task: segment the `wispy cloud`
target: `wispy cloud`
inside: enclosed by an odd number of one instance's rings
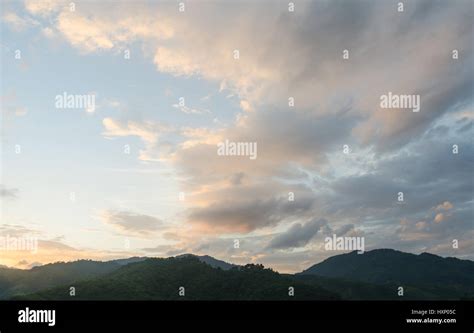
[[[15,188],[8,188],[2,184],[0,184],[0,198],[12,199],[17,198],[19,190]]]
[[[163,222],[159,219],[155,217],[127,211],[105,210],[100,215],[100,219],[105,223],[115,228],[118,232],[128,236],[143,237],[149,237],[156,233],[159,229],[163,227]]]

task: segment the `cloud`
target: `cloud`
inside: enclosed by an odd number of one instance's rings
[[[40,231],[20,225],[14,224],[1,224],[0,227],[0,236],[7,236],[16,237],[31,236],[31,237],[40,235]]]
[[[24,4],[27,11],[34,15],[44,16],[48,16],[56,13],[62,9],[66,9],[67,2],[63,0],[44,0],[40,1],[32,0],[26,0]]]
[[[353,233],[356,231],[355,228],[354,224],[347,224],[339,227],[338,229],[334,230],[334,232],[338,237]],[[332,231],[331,232],[332,234]]]
[[[129,251],[107,251],[94,249],[80,248],[73,247],[61,242],[48,240],[38,239],[38,250],[35,254],[31,251],[19,250],[0,251],[2,252],[0,262],[10,267],[15,267],[25,269],[45,263],[60,262],[58,261],[66,262],[84,259],[91,260],[109,260],[130,257],[137,254]]]
[[[296,12],[289,13],[286,6],[270,6],[266,3],[199,3],[199,15],[188,5],[186,13],[179,13],[174,3],[128,3],[106,4],[83,1],[72,14],[63,3],[51,1],[39,3],[27,2],[26,7],[33,19],[48,18],[44,23],[53,36],[59,36],[83,53],[106,52],[113,55],[130,45],[139,44],[144,58],[160,72],[185,79],[191,76],[213,82],[227,95],[234,96],[240,109],[231,124],[216,123],[211,127],[191,127],[173,128],[152,121],[103,119],[104,136],[111,138],[137,136],[145,145],[138,158],[147,161],[166,161],[179,176],[181,189],[186,193],[186,225],[206,235],[267,233],[275,235],[275,228],[287,229],[278,242],[299,247],[298,232],[310,227],[309,236],[316,228],[307,222],[320,215],[331,222],[331,229],[338,233],[365,232],[367,245],[383,247],[391,246],[416,251],[422,248],[441,249],[455,237],[464,240],[472,228],[472,186],[473,148],[471,139],[474,78],[472,32],[472,7],[469,1],[432,2],[416,0],[401,13],[384,2],[364,1],[353,3],[337,1],[298,2]],[[216,143],[225,140],[258,143],[258,158],[254,160],[216,155]],[[390,91],[401,94],[420,94],[421,112],[380,108],[380,96]],[[181,249],[199,246],[186,237],[187,244],[179,243]],[[251,243],[261,251],[268,240]],[[399,191],[404,193],[405,201],[399,204],[396,199]],[[460,154],[452,154],[452,144],[459,144]],[[451,51],[459,50],[460,59],[452,59]],[[265,257],[256,250],[249,254],[254,258]],[[349,50],[349,60],[341,58],[344,49]],[[347,144],[352,152],[344,155],[343,146]],[[295,193],[295,201],[288,201],[289,192]],[[305,259],[315,255],[312,251],[305,252]],[[191,113],[199,110],[187,108],[180,111]],[[467,246],[456,253],[467,255]],[[289,97],[294,98],[294,106],[289,106]],[[178,138],[169,141],[166,133]],[[119,217],[114,224],[124,223]],[[233,57],[238,49],[240,58]]]
[[[146,13],[146,8],[140,3],[118,3],[106,9],[101,4],[81,2],[76,4],[76,11],[70,11],[68,6],[48,8],[35,8],[34,11],[38,11],[42,14],[55,16],[55,25],[51,27],[55,34],[60,35],[83,53],[88,53],[102,51],[117,51],[125,49],[130,43],[136,40],[166,40],[174,35],[173,29],[165,12],[155,12],[154,16]],[[104,10],[107,10],[107,15],[100,15]]]
[[[30,269],[34,267],[40,266],[44,265],[40,262],[31,262],[31,263],[26,260],[21,260],[14,266],[17,268],[26,269]]]
[[[122,234],[138,237],[149,237],[156,233],[163,226],[163,222],[159,219],[155,217],[126,211],[107,210],[102,212],[100,215],[101,220],[105,223],[113,227]]]
[[[326,150],[342,147],[354,118],[341,112],[332,116],[317,117],[309,113],[295,113],[290,111],[276,110],[251,113],[236,126],[213,131],[199,130],[185,132],[186,138],[174,153],[172,161],[177,170],[185,175],[189,181],[185,185],[187,191],[194,190],[200,183],[210,189],[214,183],[219,182],[224,178],[229,179],[232,174],[244,173],[248,182],[253,183],[265,180],[271,183],[276,182],[270,177],[283,176],[299,166],[310,168],[323,167],[327,162]],[[226,140],[237,142],[253,142],[257,144],[259,154],[256,160],[245,158],[222,156],[217,155],[216,143]],[[272,188],[272,183],[267,185]]]
[[[6,12],[2,17],[2,21],[3,21],[14,30],[17,31],[22,31],[28,28],[34,27],[40,24],[39,23],[39,22],[33,19],[28,17],[24,17],[24,18],[19,16],[13,12]]]
[[[0,185],[0,198],[10,199],[14,199],[17,198],[19,190],[15,188],[8,188],[1,184]]]
[[[240,103],[240,107],[241,107],[243,111],[248,112],[253,112],[254,110],[254,109],[249,102],[245,100],[241,100]]]
[[[145,149],[140,150],[139,159],[146,161],[156,161],[168,158],[169,152],[172,147],[168,142],[159,142],[159,138],[165,134],[173,132],[173,128],[156,122],[148,121],[143,122],[133,121],[121,122],[111,118],[104,118],[103,123],[105,130],[102,134],[106,138],[135,136],[139,137],[145,144]]]
[[[443,221],[444,219],[444,214],[442,213],[437,213],[434,220],[435,223],[439,223]]]
[[[327,221],[324,219],[314,219],[303,224],[297,223],[293,225],[285,232],[280,234],[274,238],[272,240],[268,246],[268,248],[273,249],[282,249],[303,247],[308,244],[321,228],[322,226],[327,225]]]
[[[452,209],[453,207],[452,203],[448,202],[450,201],[446,201],[436,207],[436,210],[444,210],[446,211]]]
[[[317,2],[302,4],[297,14],[290,14],[278,6],[254,5],[245,10],[234,4],[232,17],[220,20],[207,20],[211,16],[224,18],[228,12],[219,5],[203,5],[201,18],[192,17],[185,22],[171,21],[176,32],[174,46],[158,46],[154,59],[158,70],[178,76],[201,76],[209,80],[224,82],[226,87],[241,97],[244,105],[285,105],[289,96],[294,97],[298,108],[295,112],[319,105],[313,112],[324,114],[333,113],[331,106],[334,100],[350,103],[351,112],[362,117],[351,133],[364,145],[373,144],[382,151],[395,149],[404,145],[454,104],[470,100],[473,86],[472,69],[465,71],[472,59],[468,17],[464,15],[466,2],[457,2],[450,5],[444,4],[442,12],[430,9],[423,18],[423,23],[413,24],[411,20],[426,4],[420,0],[401,15],[389,6],[368,1],[356,5],[337,1],[330,5]],[[416,114],[379,108],[379,97],[388,90],[422,94],[422,113]],[[455,61],[445,55],[445,49],[460,48],[465,56]],[[442,22],[450,22],[436,40],[428,39],[432,32]],[[342,49],[350,49],[352,56],[345,67],[342,58]],[[231,55],[236,48],[241,52],[237,61]],[[234,30],[229,22],[239,21]],[[432,61],[427,63],[422,55],[429,56]],[[392,40],[399,40],[397,47],[393,46]],[[268,36],[279,36],[278,42]],[[225,36],[215,31],[226,30]],[[287,50],[300,50],[297,54]],[[302,24],[294,24],[295,18]]]
[[[393,235],[392,240],[387,245],[413,252],[420,252],[427,251],[432,248],[451,248],[450,254],[454,253],[472,257],[472,251],[470,252],[472,240],[472,221],[471,223],[472,210],[469,203],[465,203],[456,210],[448,214],[444,213],[438,213],[432,214],[426,213],[422,216],[422,220],[408,219],[404,219]],[[453,248],[453,239],[464,245],[457,248]],[[449,252],[443,251],[444,255]]]
[[[287,220],[293,216],[304,216],[304,213],[310,209],[311,205],[311,201],[301,200],[294,202],[290,202],[287,197],[281,197],[264,200],[256,198],[235,201],[225,200],[219,200],[203,207],[196,207],[191,209],[188,217],[190,222],[201,226],[204,230],[215,233],[229,233],[236,232],[247,233],[258,228],[273,226]],[[245,191],[250,194],[252,192],[248,187]]]
[[[248,111],[250,106],[256,110],[265,105],[288,106],[288,97],[294,97],[296,107],[292,110],[296,113],[308,109],[317,114],[332,114],[334,103],[347,104],[352,114],[359,117],[357,124],[353,124],[351,134],[361,145],[373,145],[382,152],[402,147],[455,105],[472,101],[473,80],[471,30],[469,13],[472,9],[467,1],[456,1],[432,6],[424,0],[417,1],[400,13],[392,6],[372,1],[351,4],[341,0],[329,3],[319,2],[300,3],[296,12],[290,14],[285,6],[270,6],[265,3],[256,3],[249,6],[236,2],[231,4],[207,3],[199,5],[199,16],[192,12],[180,13],[174,4],[162,3],[117,3],[112,6],[89,2],[80,3],[76,12],[70,12],[66,6],[51,1],[43,5],[28,4],[27,8],[32,15],[47,13],[53,17],[51,29],[57,31],[71,44],[84,52],[119,51],[134,41],[143,43],[146,57],[151,57],[158,71],[178,76],[198,76],[221,84],[241,99],[241,106]],[[421,113],[379,108],[379,97],[388,91],[404,94],[421,94]],[[454,61],[447,53],[456,48],[462,56]],[[344,60],[341,54],[344,49],[350,50],[350,59]],[[444,28],[434,39],[431,35],[441,24]],[[235,60],[234,53],[237,49],[240,56]]]
[[[157,140],[160,133],[167,130],[167,127],[160,124],[155,123],[151,122],[145,122],[141,123],[139,122],[129,121],[125,123],[120,122],[111,118],[104,118],[103,123],[105,130],[102,134],[107,137],[118,137],[137,136],[141,138],[144,142],[149,143],[155,143]]]
[[[379,234],[393,233],[392,223],[404,217],[410,217],[419,221],[434,207],[443,207],[447,209],[455,203],[461,204],[471,200],[472,186],[464,181],[470,174],[474,162],[471,156],[472,145],[455,131],[449,131],[444,140],[458,143],[463,149],[461,154],[453,155],[449,144],[432,135],[431,129],[396,154],[386,155],[376,155],[368,153],[343,155],[342,148],[347,130],[355,120],[343,112],[334,115],[313,118],[310,114],[298,113],[296,118],[291,112],[274,110],[273,114],[260,111],[252,114],[236,128],[228,128],[214,131],[202,128],[184,128],[173,133],[182,136],[183,141],[174,149],[169,161],[182,176],[182,185],[187,194],[187,202],[190,207],[187,213],[187,221],[205,233],[246,233],[291,222],[291,215],[302,218],[320,215],[348,224],[363,224],[369,221],[375,221]],[[225,136],[237,141],[255,140],[259,145],[259,158],[254,161],[221,157],[216,154],[216,145]],[[338,174],[341,166],[350,162],[350,173]],[[397,204],[397,196],[400,191],[405,195],[404,205]],[[292,203],[288,201],[288,192],[296,192],[296,201]],[[383,246],[383,237],[379,237],[379,245]],[[459,127],[463,124],[451,125],[447,128]],[[458,114],[452,114],[449,118],[456,118]],[[127,130],[122,135],[134,133]],[[337,155],[339,159],[333,160],[333,155]],[[272,138],[285,138],[285,140],[276,140]]]
[[[50,237],[47,232],[38,229],[34,227],[28,227],[23,225],[13,224],[0,224],[0,238],[3,246],[6,244],[22,244],[22,246],[15,247],[9,246],[0,248],[0,264],[24,269],[29,268],[40,263],[48,263],[62,261],[70,261],[82,259],[102,260],[122,258],[131,256],[136,254],[125,251],[107,251],[73,247],[65,243],[61,237]]]

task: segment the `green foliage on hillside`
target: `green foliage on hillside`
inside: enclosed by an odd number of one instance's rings
[[[449,299],[472,298],[474,294],[474,262],[455,258],[444,258],[426,253],[418,255],[387,249],[381,249],[359,254],[353,252],[331,257],[324,261],[309,268],[301,273],[301,276],[315,276],[345,280],[346,282],[368,284],[377,287],[381,299],[383,299],[384,289],[392,291],[399,286],[403,286],[405,297],[411,299]],[[337,282],[333,282],[320,284],[329,290],[337,292],[347,298],[347,286],[337,289]],[[370,292],[362,295],[365,299],[369,296]]]
[[[6,299],[18,294],[32,293],[41,290],[54,287],[60,285],[71,283],[74,281],[93,278],[102,275],[106,274],[122,266],[113,262],[101,262],[89,260],[80,260],[67,263],[61,262],[35,267],[29,270],[24,270],[8,268],[0,268],[0,299]]]
[[[319,287],[306,284],[282,275],[260,265],[249,265],[237,267],[227,270],[212,267],[202,262],[197,257],[183,257],[179,258],[157,259],[148,259],[142,262],[129,264],[103,277],[78,283],[74,285],[76,289],[76,297],[69,297],[69,286],[60,287],[17,298],[18,299],[52,299],[69,300],[73,299],[102,300],[281,300],[304,299],[321,300],[338,299],[338,296]],[[291,298],[288,294],[289,287],[295,287],[295,296]],[[179,287],[185,287],[185,297],[179,296]]]
[[[146,258],[132,258],[103,262],[82,260],[69,263],[55,263],[27,270],[0,268],[0,298],[52,300],[321,300],[344,299],[353,300],[474,299],[474,261],[444,258],[429,254],[415,255],[386,249],[367,252],[363,254],[351,253],[334,256],[296,275],[280,274],[261,265],[236,266],[207,256],[184,255],[168,259]],[[398,296],[398,286],[403,286],[405,294],[402,298]],[[76,295],[72,298],[69,293],[71,285],[75,287]],[[185,296],[179,296],[179,287],[185,287]],[[289,296],[289,287],[294,287],[294,297]]]

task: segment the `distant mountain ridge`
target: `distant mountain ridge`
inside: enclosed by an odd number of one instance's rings
[[[474,286],[474,262],[450,257],[446,258],[427,253],[417,255],[389,249],[378,249],[359,254],[355,251],[348,253],[334,256],[327,259],[320,263],[314,265],[299,274],[312,274],[330,277],[350,278],[356,280],[372,283],[398,282],[407,283],[418,283],[421,279],[425,283],[439,283],[441,281],[449,283],[466,284],[470,284]]]
[[[202,261],[196,256],[185,255],[166,259],[152,258],[126,265],[111,273],[95,279],[74,283],[76,294],[73,299],[69,294],[69,286],[62,286],[23,296],[18,296],[14,299],[47,300],[194,300],[284,300],[303,299],[336,300],[339,296],[316,285],[311,285],[300,282],[259,265],[253,265],[237,266],[227,270],[212,267]],[[289,287],[299,290],[293,295],[289,294]]]
[[[206,255],[201,256],[192,254],[184,254],[176,256],[176,258],[187,257],[195,257],[202,262],[207,264],[214,268],[219,268],[224,270],[228,270],[235,267],[238,267],[238,265],[228,263],[224,261],[216,259],[216,258]]]
[[[13,268],[5,266],[0,266],[0,300],[9,298],[16,295],[33,293],[37,291],[54,287],[59,285],[72,283],[75,281],[94,278],[113,272],[123,266],[133,263],[141,262],[150,258],[146,257],[132,257],[130,258],[118,259],[106,261],[81,260],[70,262],[57,262],[34,267],[27,270]],[[200,256],[192,254],[184,254],[177,257],[192,256],[212,267],[218,267],[224,270],[230,269],[237,266],[224,261],[216,259],[210,256]]]
[[[285,299],[289,287],[294,286],[297,299],[387,299],[399,299],[396,291],[399,285],[406,290],[405,299],[474,299],[474,261],[453,258],[444,258],[427,253],[416,255],[388,249],[381,249],[358,254],[354,252],[333,256],[297,274],[281,274],[259,265],[236,265],[205,255],[184,254],[165,259],[141,257],[134,257],[103,262],[88,260],[82,260],[66,263],[60,262],[37,267],[27,270],[0,267],[0,299],[18,298],[23,299],[70,299],[66,292],[71,284],[76,287],[79,299],[178,299],[175,292],[178,285],[187,285],[189,299],[244,299]]]
[[[72,262],[60,262],[34,267],[28,270],[17,269],[13,268],[0,268],[0,299],[5,299],[17,294],[30,293],[63,284],[67,284],[77,280],[89,279],[109,273],[121,267],[121,265],[112,261],[106,262],[87,260],[80,260]]]
[[[320,263],[314,265],[300,273],[300,275],[315,275],[330,278],[348,279],[361,282],[379,285],[395,284],[401,286],[406,285],[441,290],[447,289],[457,290],[470,296],[474,294],[474,261],[449,257],[445,258],[427,253],[417,255],[389,249],[378,249],[359,254],[356,251],[331,257]]]

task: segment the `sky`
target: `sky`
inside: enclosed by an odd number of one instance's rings
[[[35,250],[6,247],[0,248],[0,265],[22,268],[58,261],[85,259],[104,260],[134,256],[168,257],[184,253],[205,254],[237,264],[260,263],[282,272],[297,272],[348,249],[336,251],[325,248],[325,237],[363,237],[366,250],[389,248],[412,253],[425,252],[474,260],[473,157],[474,84],[473,25],[474,3],[468,0],[440,1],[376,1],[186,1],[1,1],[1,118],[0,239],[36,240]],[[226,142],[256,144],[256,158],[218,154],[219,144]],[[420,108],[382,105],[380,100],[389,94],[420,97]],[[58,107],[57,100],[65,96],[93,96],[93,107],[75,102],[70,109]]]

